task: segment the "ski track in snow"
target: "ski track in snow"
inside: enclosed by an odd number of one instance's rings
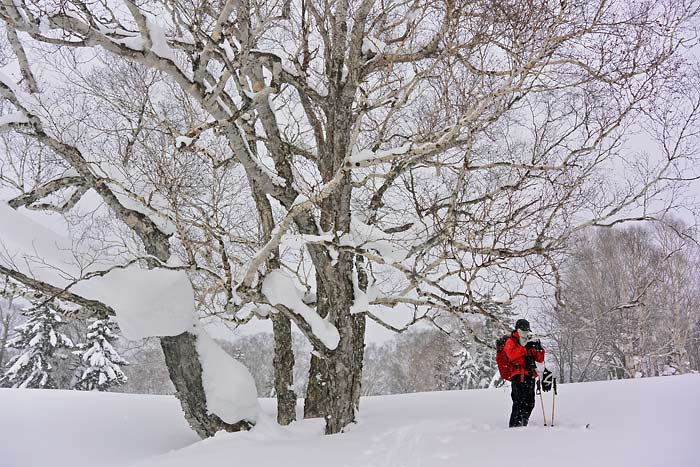
[[[636,380],[560,385],[554,427],[543,427],[539,397],[527,428],[506,429],[511,402],[508,389],[440,392],[364,398],[361,403],[360,420],[342,435],[324,436],[322,419],[306,420],[282,428],[274,422],[274,400],[260,399],[264,413],[253,431],[245,433],[222,433],[201,442],[184,422],[177,400],[170,396],[152,396],[63,391],[0,389],[0,466],[5,467],[86,467],[90,466],[181,467],[213,467],[237,465],[256,467],[437,467],[543,465],[566,467],[612,466],[617,467],[696,467],[697,420],[700,415],[700,374]],[[544,395],[548,418],[551,414],[551,393]]]

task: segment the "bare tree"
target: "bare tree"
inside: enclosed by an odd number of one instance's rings
[[[139,341],[120,341],[118,346],[119,352],[127,358],[131,364],[123,369],[128,378],[125,384],[111,389],[116,392],[121,392],[143,394],[175,394],[175,389],[170,380],[162,350],[157,340],[152,338]]]
[[[413,309],[415,322],[434,313],[475,313],[490,316],[489,304],[506,304],[523,293],[527,280],[557,283],[557,254],[569,238],[586,227],[652,218],[671,206],[649,203],[672,182],[688,180],[693,151],[673,150],[675,142],[692,140],[691,130],[657,134],[666,149],[661,158],[627,157],[622,142],[630,124],[645,120],[653,128],[669,128],[669,118],[655,119],[644,112],[677,90],[685,68],[683,52],[699,5],[663,0],[638,3],[598,1],[402,1],[342,0],[186,2],[96,3],[73,1],[4,3],[0,8],[13,58],[20,71],[15,77],[0,76],[0,93],[11,105],[1,122],[4,129],[18,131],[60,161],[66,172],[58,178],[24,186],[10,205],[69,210],[90,189],[126,227],[132,254],[152,267],[171,267],[174,252],[192,275],[202,310],[238,323],[256,316],[272,317],[275,333],[275,382],[281,423],[293,420],[291,320],[314,345],[304,416],[325,416],[327,433],[336,433],[354,421],[359,402],[366,318],[379,320],[378,309]],[[188,420],[203,437],[222,429],[243,429],[250,424],[227,424],[206,412],[194,334],[161,338],[168,369]],[[119,57],[135,75],[134,90],[98,97],[94,91],[65,103],[65,88],[72,88],[86,55]],[[1,273],[105,314],[111,310],[1,265]],[[58,62],[70,80],[39,74],[37,52],[42,60]],[[600,191],[612,168],[623,165],[629,180]],[[256,226],[237,236],[232,220]],[[679,121],[692,122],[698,107],[691,108]],[[63,192],[59,205],[41,200]]]
[[[365,357],[367,361],[363,377],[363,395],[372,395],[435,391],[451,389],[450,370],[454,362],[454,342],[446,335],[434,329],[422,329],[396,335],[393,339],[380,344],[374,343],[368,345]]]
[[[554,342],[553,354],[564,381],[576,381],[656,375],[688,372],[691,368],[688,352],[696,338],[692,333],[693,322],[697,320],[698,291],[696,285],[698,278],[696,266],[697,247],[679,223],[670,226],[658,225],[654,228],[630,228],[619,231],[602,231],[580,238],[573,248],[571,258],[565,264],[560,303],[548,310],[550,335]],[[679,232],[685,232],[686,238],[679,236]]]

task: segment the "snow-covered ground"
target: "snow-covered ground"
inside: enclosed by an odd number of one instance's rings
[[[699,466],[697,444],[700,439],[700,374],[639,380],[560,385],[557,399],[555,428],[543,427],[539,399],[528,428],[506,429],[510,404],[509,393],[506,389],[431,393],[365,398],[362,402],[360,422],[343,435],[323,436],[321,420],[307,420],[282,429],[264,417],[251,433],[221,434],[203,442],[188,428],[173,397],[38,390],[0,390],[0,465],[4,467],[97,467],[135,465],[142,467],[212,467],[217,466],[280,467],[357,467],[547,466],[567,467],[612,466],[618,467]],[[262,400],[263,409],[273,412],[273,400]],[[545,399],[548,415],[551,410],[551,392]]]

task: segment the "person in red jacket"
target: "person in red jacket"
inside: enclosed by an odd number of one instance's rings
[[[515,328],[506,342],[504,350],[509,360],[511,369],[511,396],[513,403],[509,427],[527,426],[530,415],[535,405],[535,381],[538,376],[535,362],[543,363],[545,358],[545,352],[539,340],[533,340],[529,322],[524,319],[518,319]]]

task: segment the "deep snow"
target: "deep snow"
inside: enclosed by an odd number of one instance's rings
[[[322,420],[307,420],[282,429],[265,417],[251,433],[223,434],[201,442],[187,426],[173,397],[38,390],[0,390],[0,465],[5,467],[64,466],[76,467],[130,465],[145,467],[283,466],[410,467],[514,466],[519,465],[569,467],[610,466],[620,467],[699,466],[696,448],[700,433],[697,424],[700,417],[700,374],[638,380],[560,385],[556,413],[558,427],[543,427],[539,399],[528,428],[506,429],[510,402],[508,389],[430,393],[364,398],[361,407],[360,422],[342,435],[322,436]],[[271,400],[261,400],[262,408],[271,413],[275,403]],[[546,396],[547,413],[551,410],[551,395]]]

